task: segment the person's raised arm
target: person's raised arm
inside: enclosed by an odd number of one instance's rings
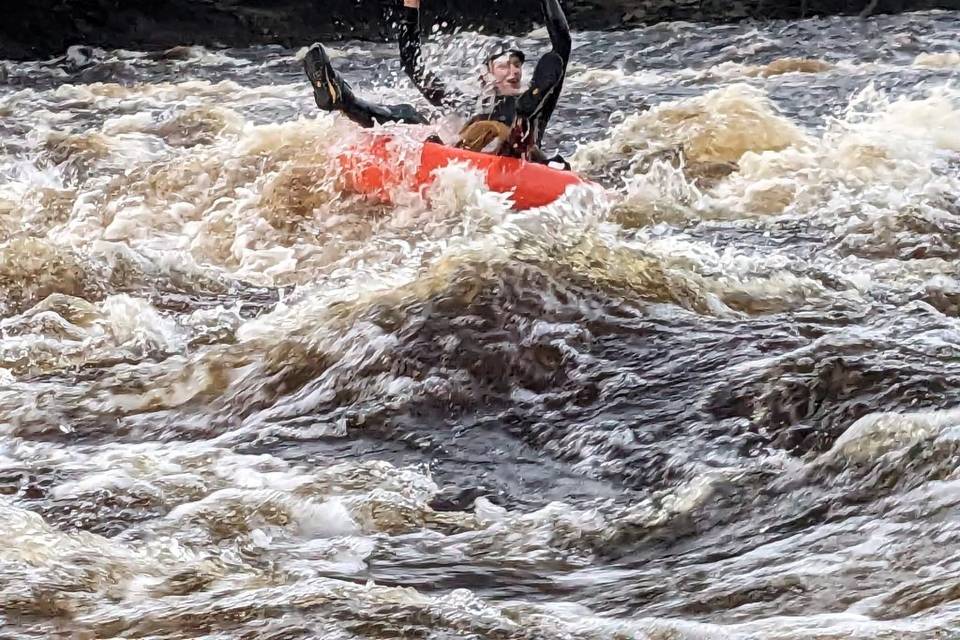
[[[399,45],[401,64],[404,71],[413,82],[423,96],[432,104],[436,106],[441,106],[456,99],[456,95],[451,95],[441,80],[425,68],[422,57],[420,33],[420,0],[403,0],[399,29]]]
[[[569,27],[564,13],[558,0],[542,0],[542,8],[546,25],[550,38],[553,50],[561,56],[565,65],[569,61],[572,45]],[[410,0],[418,3],[420,0]]]

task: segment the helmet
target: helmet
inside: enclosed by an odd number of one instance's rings
[[[487,54],[484,58],[484,64],[489,64],[495,60],[503,56],[508,55],[516,56],[520,60],[521,64],[525,62],[525,55],[522,50],[517,47],[514,43],[508,42],[500,42],[488,48]]]

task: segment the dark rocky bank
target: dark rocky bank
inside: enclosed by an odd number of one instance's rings
[[[62,54],[71,45],[81,44],[110,48],[153,50],[180,45],[204,45],[209,47],[272,44],[299,46],[318,40],[391,38],[390,10],[400,0],[22,0],[8,2],[0,27],[0,58],[18,59],[47,58]],[[731,21],[745,19],[794,19],[819,15],[888,13],[930,9],[960,9],[960,0],[563,0],[573,29],[612,29],[672,20],[703,21]],[[525,31],[540,19],[538,0],[423,0],[426,20],[472,27],[483,25],[487,31]]]

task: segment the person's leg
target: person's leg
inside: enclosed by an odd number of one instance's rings
[[[392,122],[408,124],[428,124],[428,120],[418,113],[414,107],[408,104],[388,105],[377,105],[358,98],[350,94],[348,99],[340,106],[340,111],[353,121],[363,127],[372,127],[375,122],[381,124]]]
[[[356,97],[348,83],[340,77],[334,69],[321,44],[315,43],[308,51],[303,61],[306,74],[314,90],[315,102],[320,109],[327,111],[340,111],[353,121],[363,127],[372,127],[376,123],[398,122],[409,124],[425,124],[429,122],[409,104],[391,105],[377,105]]]

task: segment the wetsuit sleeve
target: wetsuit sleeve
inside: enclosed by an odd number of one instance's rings
[[[411,79],[422,95],[432,104],[436,106],[449,106],[459,101],[461,97],[458,93],[450,91],[439,78],[425,68],[422,58],[420,32],[420,13],[418,8],[401,7],[399,30],[399,45],[401,64],[404,71]]]
[[[558,0],[541,0],[541,5],[546,26],[550,37],[552,48],[552,53],[560,57],[562,61],[563,71],[559,83],[551,94],[545,98],[540,111],[533,122],[536,133],[535,141],[538,147],[542,145],[543,136],[558,103],[563,84],[563,80],[572,50],[572,43],[568,23]]]
[[[546,25],[554,52],[562,56],[565,68],[571,55],[572,44],[569,27],[564,13],[558,0],[542,0],[542,8]]]

